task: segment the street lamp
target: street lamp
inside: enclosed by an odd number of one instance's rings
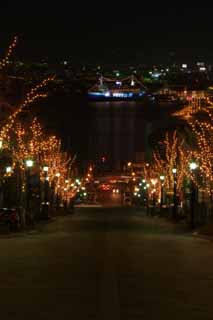
[[[44,188],[44,201],[42,209],[42,215],[44,219],[47,219],[48,217],[48,199],[49,183],[49,179],[48,175],[49,167],[47,166],[43,166],[43,171],[45,175]]]
[[[176,176],[177,172],[177,170],[178,169],[174,168],[172,170],[174,182],[173,189],[173,219],[176,219],[177,215],[177,174]]]
[[[192,171],[198,168],[198,164],[197,166],[196,162],[191,162],[189,165],[191,171]]]
[[[146,210],[147,208],[146,212],[147,210],[147,215],[149,215],[149,192],[150,184],[148,183],[147,182],[144,188],[146,191]]]
[[[25,162],[25,163],[27,167],[28,168],[29,168],[33,167],[34,163],[34,161],[30,159],[27,159]]]
[[[33,166],[34,165],[34,161],[31,159],[27,159],[25,162],[26,168],[27,166],[26,175],[26,214],[30,215],[30,197],[31,192],[30,188],[31,190],[30,179],[30,170]]]
[[[190,220],[191,228],[194,229],[195,227],[195,211],[196,193],[196,188],[195,184],[191,178],[191,185],[190,202]],[[193,161],[189,163],[189,167],[191,172],[194,172],[198,167],[197,163]]]
[[[165,179],[165,176],[163,175],[160,176],[161,186],[161,195],[160,204],[160,208],[162,211],[163,201],[163,190],[164,192],[163,188]]]
[[[6,173],[8,174],[12,172],[12,167],[11,166],[7,166],[6,169]]]
[[[160,178],[161,181],[164,181],[165,180],[165,176],[163,175],[161,175]]]

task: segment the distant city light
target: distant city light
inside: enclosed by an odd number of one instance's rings
[[[197,66],[202,67],[206,66],[205,65],[205,63],[203,62],[197,62]]]
[[[187,64],[182,64],[182,68],[185,69],[187,69],[188,65],[187,67]]]
[[[154,72],[153,74],[152,72],[152,77],[156,79],[158,79],[161,75],[162,74],[158,72]]]
[[[121,86],[122,84],[122,82],[120,81],[116,81],[116,85],[117,85]]]

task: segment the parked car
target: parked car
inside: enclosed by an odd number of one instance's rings
[[[132,204],[132,196],[130,192],[124,192],[123,197],[123,202],[125,206],[131,206]]]
[[[17,210],[13,208],[0,208],[0,223],[1,225],[5,225],[9,227],[10,231],[15,231],[17,230],[19,226],[19,222],[20,220],[19,215]]]

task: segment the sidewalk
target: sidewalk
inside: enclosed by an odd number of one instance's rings
[[[193,232],[193,236],[198,237],[211,241],[213,241],[213,223],[209,223],[199,228]]]
[[[32,224],[29,224],[24,227],[21,227],[17,230],[19,231],[10,231],[7,225],[1,225],[0,228],[0,239],[5,238],[9,238],[7,239],[13,238],[24,237],[22,236],[29,235],[38,234],[42,232],[44,227],[49,224],[51,224],[57,221],[59,219],[58,218],[70,215],[72,214],[65,212],[64,210],[62,211],[61,211],[57,214],[52,213],[52,214],[49,219],[40,220],[36,221]]]

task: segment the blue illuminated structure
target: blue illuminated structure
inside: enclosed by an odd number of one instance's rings
[[[104,100],[119,100],[134,99],[138,99],[144,97],[145,93],[146,92],[140,91],[142,92],[122,92],[116,91],[118,92],[105,91],[107,92],[88,92],[88,97],[95,100],[103,99]]]
[[[122,80],[108,79],[102,77],[99,80],[99,84],[96,85],[88,91],[88,96],[90,100],[134,100],[143,99],[146,95],[147,92],[145,87],[138,81],[133,76],[129,77],[126,77],[128,78]],[[107,84],[106,86],[106,82],[108,82]]]

